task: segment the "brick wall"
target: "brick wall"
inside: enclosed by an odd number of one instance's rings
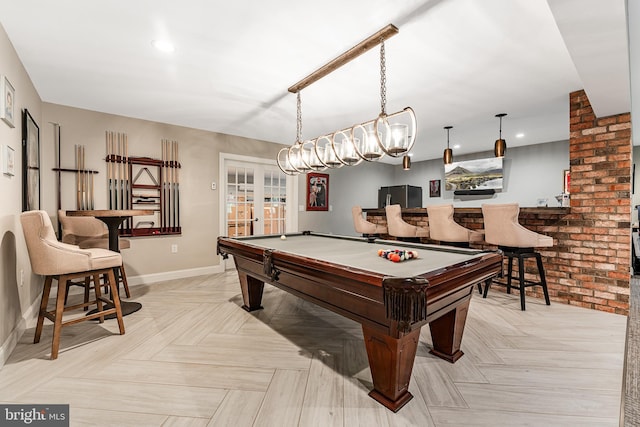
[[[554,238],[554,246],[540,250],[545,268],[550,296],[553,301],[620,314],[628,315],[631,254],[631,167],[632,163],[630,113],[596,119],[584,90],[578,91],[570,94],[570,135],[571,209],[521,208],[519,222],[527,228]],[[466,228],[481,229],[483,225],[480,207],[455,209],[454,219]],[[409,209],[403,212],[403,220],[413,224],[428,228],[426,209]],[[384,210],[370,212],[367,216],[370,221],[386,225]],[[527,279],[536,280],[534,262],[530,260],[526,263]],[[542,298],[541,287],[527,288],[527,295]]]
[[[595,117],[586,93],[581,90],[570,94],[570,159],[571,181],[571,213],[567,218],[566,234],[561,242],[567,246],[567,273],[562,282],[567,285],[571,304],[607,311],[627,314],[629,306],[629,295],[631,247],[631,171],[632,163],[631,140],[631,119],[628,113],[602,118]]]

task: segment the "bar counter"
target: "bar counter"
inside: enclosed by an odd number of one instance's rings
[[[573,272],[572,263],[573,258],[570,248],[575,246],[572,242],[575,237],[574,219],[570,207],[520,207],[519,220],[521,225],[533,231],[550,236],[554,239],[554,246],[549,248],[540,248],[539,252],[542,256],[550,296],[552,300],[569,303],[572,293],[568,288],[566,282]],[[454,209],[454,220],[461,225],[472,230],[483,230],[483,215],[480,207],[463,207]],[[425,228],[429,228],[427,208],[408,208],[402,210],[403,221]],[[384,209],[372,208],[363,208],[368,221],[386,226],[386,217]],[[537,276],[532,275],[538,271],[534,267],[534,262],[526,261],[527,279],[532,279]],[[539,298],[543,298],[540,286],[527,289],[527,294]],[[495,246],[484,243],[472,247],[496,250]],[[440,243],[426,238],[422,243]],[[503,287],[492,287],[492,291],[499,290],[504,291]],[[387,235],[382,235],[387,239],[394,239]],[[530,277],[528,271],[532,272]]]

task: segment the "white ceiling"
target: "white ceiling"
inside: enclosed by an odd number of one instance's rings
[[[625,0],[327,0],[312,2],[297,0],[237,1],[185,0],[111,0],[107,1],[47,0],[1,1],[0,21],[43,100],[47,102],[287,144],[293,143],[296,135],[295,95],[286,91],[289,86],[391,22],[401,31],[386,42],[387,113],[411,106],[418,118],[418,134],[413,161],[440,158],[446,143],[445,125],[452,125],[450,145],[461,144],[453,155],[491,150],[499,129],[495,113],[509,113],[503,122],[503,135],[509,147],[568,139],[568,93],[585,88],[599,117],[630,111]],[[380,110],[379,50],[375,48],[302,91],[303,137],[311,138],[377,117]],[[175,42],[176,52],[166,55],[153,49],[150,41],[163,38]]]

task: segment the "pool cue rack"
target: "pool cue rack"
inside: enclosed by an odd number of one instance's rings
[[[75,158],[76,168],[68,168],[56,167],[51,170],[57,172],[58,200],[58,209],[61,209],[61,184],[60,173],[65,172],[76,173],[76,210],[90,210],[94,209],[94,176],[98,171],[86,169],[85,164],[85,147],[82,145],[75,145]]]
[[[153,210],[153,217],[148,216],[126,220],[121,227],[121,235],[130,237],[141,236],[172,235],[181,234],[179,206],[179,170],[181,166],[178,160],[178,143],[174,141],[162,140],[162,159],[157,159],[146,157],[133,157],[128,155],[128,138],[123,134],[116,134],[107,132],[107,154],[109,190],[109,209],[138,209]]]

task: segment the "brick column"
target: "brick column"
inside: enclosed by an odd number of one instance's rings
[[[630,114],[626,113],[602,118],[595,117],[586,93],[582,90],[570,93],[570,128],[571,214],[567,217],[566,240],[559,243],[567,246],[568,251],[557,254],[566,261],[567,278],[563,280],[570,304],[627,315],[629,306],[629,295],[631,248],[631,171],[632,163]]]

